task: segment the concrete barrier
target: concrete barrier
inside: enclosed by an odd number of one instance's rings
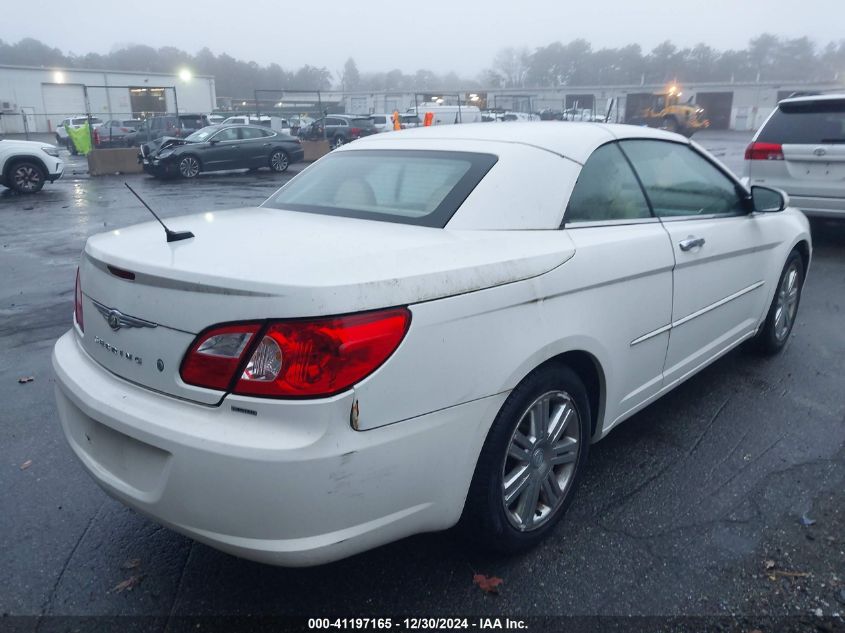
[[[115,149],[94,149],[88,155],[89,176],[111,175],[117,173],[143,173],[143,168],[137,159],[139,151],[137,148],[119,148]]]
[[[329,153],[330,149],[329,142],[326,140],[322,140],[318,141],[302,141],[302,146],[304,150],[304,162],[312,162],[317,160],[323,156]]]

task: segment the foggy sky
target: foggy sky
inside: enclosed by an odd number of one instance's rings
[[[595,49],[639,43],[645,52],[668,38],[680,48],[704,42],[718,49],[745,48],[750,38],[765,31],[788,37],[808,36],[818,45],[844,38],[845,0],[690,0],[561,0],[557,2],[514,0],[352,0],[315,2],[271,0],[173,2],[169,0],[144,0],[138,3],[96,0],[28,0],[19,11],[6,10],[0,24],[0,39],[11,42],[31,36],[68,53],[106,52],[129,43],[176,47],[194,53],[204,47],[263,65],[276,62],[289,71],[307,63],[339,72],[348,56],[354,57],[361,72],[386,71],[396,67],[408,73],[424,67],[439,73],[451,70],[470,78],[491,65],[495,52],[505,46],[526,46],[531,49],[559,40],[565,42],[581,37],[590,41]],[[80,35],[78,29],[85,23],[100,25],[92,33]]]

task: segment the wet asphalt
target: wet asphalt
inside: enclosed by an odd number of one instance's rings
[[[750,627],[770,616],[790,616],[789,625],[814,627],[822,619],[837,627],[845,610],[845,449],[845,223],[813,222],[815,253],[792,338],[781,355],[763,359],[743,349],[734,351],[622,425],[592,449],[585,477],[568,514],[550,539],[528,554],[506,559],[477,552],[450,533],[421,535],[330,565],[309,569],[282,569],[239,560],[164,529],[106,496],[84,471],[63,439],[53,401],[52,344],[70,326],[75,263],[88,235],[150,219],[121,183],[130,182],[163,217],[260,203],[290,176],[267,172],[206,175],[192,182],[159,181],[140,175],[87,178],[83,161],[74,159],[66,178],[29,197],[0,193],[0,523],[0,626],[24,630],[66,630],[62,619],[13,616],[155,616],[142,621],[144,630],[172,630],[184,615],[477,615],[518,616],[545,615],[743,616]],[[710,132],[696,139],[738,170],[748,135]],[[485,594],[472,583],[476,572],[504,579],[499,595]],[[134,587],[119,591],[119,583],[129,580]]]

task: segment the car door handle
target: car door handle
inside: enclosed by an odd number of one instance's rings
[[[271,146],[271,143],[267,142],[269,143],[264,143],[263,145],[264,147],[268,147]]]
[[[703,246],[705,243],[705,238],[696,238],[691,236],[679,242],[679,246],[681,250],[685,252],[697,247]]]

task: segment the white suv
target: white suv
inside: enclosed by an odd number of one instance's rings
[[[755,136],[745,152],[745,175],[749,185],[760,185],[782,189],[789,194],[791,205],[802,210],[808,216],[845,218],[845,93],[793,97],[782,100]]]
[[[0,140],[0,184],[21,193],[35,193],[40,191],[46,180],[53,182],[62,176],[64,164],[59,158],[59,150],[54,146],[46,143],[18,140]]]

